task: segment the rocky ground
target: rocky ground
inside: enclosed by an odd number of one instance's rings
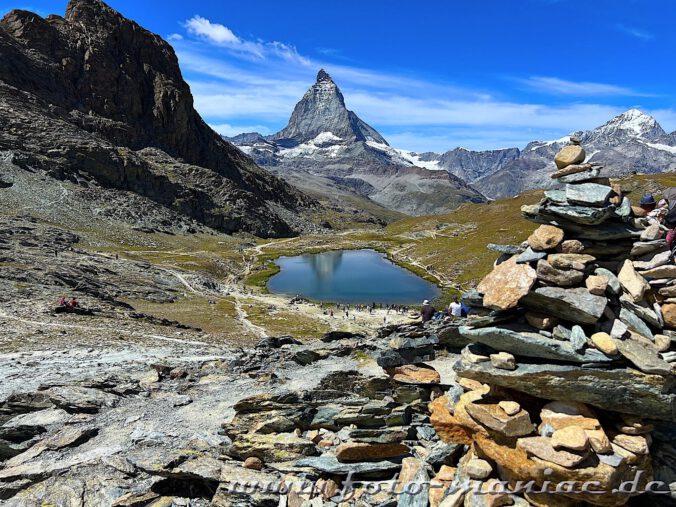
[[[265,256],[268,243],[248,243],[245,237],[212,236],[223,249],[212,259],[207,242],[192,250],[169,250],[161,244],[165,235],[176,245],[210,236],[210,231],[132,231],[111,218],[108,238],[93,234],[78,212],[70,211],[77,228],[49,221],[52,199],[38,199],[20,215],[0,215],[0,356],[0,501],[7,505],[159,506],[163,505],[410,506],[497,506],[672,505],[676,456],[672,444],[675,401],[672,340],[676,326],[672,289],[676,274],[659,227],[640,215],[619,187],[610,187],[598,168],[570,164],[562,169],[560,190],[547,191],[541,203],[523,206],[524,217],[542,225],[521,245],[488,245],[501,254],[492,273],[463,298],[475,310],[468,320],[430,324],[398,323],[378,328],[379,314],[357,326],[323,316],[318,307],[306,304],[275,308],[275,296],[252,292],[241,283],[252,254]],[[304,344],[280,330],[314,316],[328,327],[311,329]],[[79,297],[84,313],[59,313],[54,302],[60,294]],[[69,201],[74,188],[64,185],[61,204]],[[567,487],[556,492],[543,487],[547,481]],[[191,316],[208,326],[216,318],[215,329],[194,325]],[[644,493],[651,480],[662,493]],[[278,328],[270,324],[284,312],[288,314]],[[638,492],[617,491],[633,481]],[[256,321],[258,306],[269,310]],[[588,483],[601,494],[582,491]],[[519,490],[519,481],[535,485]]]

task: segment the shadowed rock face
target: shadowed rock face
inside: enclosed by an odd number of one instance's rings
[[[91,169],[81,158],[95,159],[99,170],[93,176],[103,184],[136,191],[158,201],[157,191],[132,180],[154,179],[158,172],[149,167],[143,155],[132,161],[130,152],[155,147],[170,156],[175,167],[189,165],[207,169],[216,181],[204,184],[197,178],[183,182],[180,175],[171,182],[190,189],[174,189],[172,196],[165,192],[161,200],[166,206],[195,193],[203,194],[210,209],[198,206],[187,212],[193,215],[220,214],[224,217],[207,224],[228,231],[242,229],[266,235],[291,234],[292,227],[270,210],[265,201],[272,201],[290,210],[313,204],[311,200],[255,165],[252,161],[210,129],[194,109],[192,94],[182,77],[173,48],[158,36],[122,16],[99,0],[70,0],[64,17],[52,15],[45,18],[23,10],[11,11],[0,22],[0,122],[10,127],[0,134],[0,148],[28,152],[26,165],[62,168],[60,173]]]

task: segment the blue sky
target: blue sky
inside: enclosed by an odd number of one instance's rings
[[[256,130],[268,135],[284,127],[295,104],[313,82],[319,68],[325,67],[343,91],[348,107],[381,132],[393,146],[419,151],[443,151],[458,146],[476,149],[522,146],[532,139],[556,139],[572,131],[591,128],[634,106],[656,117],[667,131],[676,130],[676,68],[674,64],[676,4],[673,0],[501,0],[427,2],[344,0],[337,2],[307,1],[137,1],[109,0],[111,6],[169,40],[177,52],[184,76],[191,85],[197,109],[214,128],[227,135]],[[1,13],[12,8],[24,8],[44,14],[65,12],[66,0],[2,1]]]

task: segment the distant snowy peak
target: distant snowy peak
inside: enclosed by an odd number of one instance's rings
[[[316,81],[308,90],[296,105],[286,127],[276,134],[272,135],[269,139],[291,146],[311,141],[324,132],[329,132],[346,141],[365,141],[370,140],[378,143],[387,145],[385,139],[374,129],[363,121],[354,113],[346,108],[344,98],[340,90],[328,73],[322,68],[318,73]]]
[[[644,113],[637,109],[631,109],[615,117],[603,125],[587,132],[583,138],[583,142],[590,143],[601,141],[607,141],[612,139],[619,143],[633,138],[638,138],[642,140],[656,140],[666,135],[666,133],[655,119],[651,116]]]

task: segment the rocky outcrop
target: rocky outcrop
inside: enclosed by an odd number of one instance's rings
[[[92,179],[105,186],[129,190],[218,229],[228,232],[244,229],[264,236],[291,235],[294,229],[284,220],[280,207],[292,213],[313,205],[313,201],[258,167],[247,157],[211,130],[194,109],[192,95],[181,74],[175,53],[169,44],[118,13],[99,0],[71,0],[63,17],[53,15],[44,19],[36,14],[20,10],[10,11],[0,23],[0,122],[4,125],[0,137],[0,149],[13,151],[13,160],[21,167],[45,170],[52,178]]]

